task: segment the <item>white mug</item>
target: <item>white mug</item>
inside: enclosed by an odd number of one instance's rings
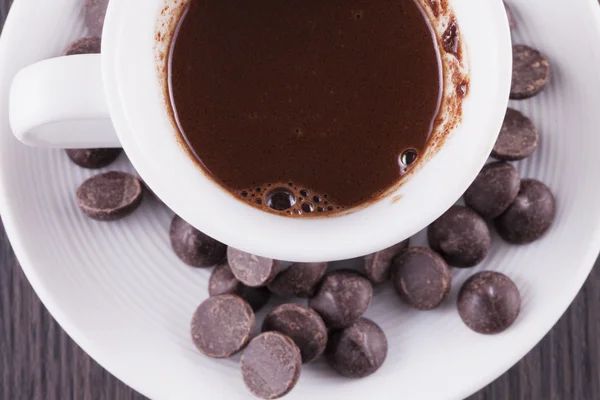
[[[138,173],[166,205],[191,224],[217,240],[250,253],[282,260],[309,262],[331,261],[361,256],[386,248],[411,236],[429,224],[455,203],[475,178],[491,152],[502,123],[508,100],[512,64],[510,31],[501,0],[448,0],[459,25],[469,79],[469,92],[462,104],[462,120],[403,183],[377,202],[342,215],[320,218],[288,218],[262,211],[239,200],[211,180],[188,155],[170,118],[165,98],[164,58],[169,48],[164,36],[174,25],[178,11],[188,0],[111,0],[105,21],[102,44],[102,54],[61,57],[36,63],[20,71],[15,78],[10,95],[10,120],[15,136],[27,145],[67,148],[123,147]],[[433,23],[440,39],[448,14]],[[427,7],[445,2],[420,1]],[[164,38],[160,43],[155,39],[158,31]]]

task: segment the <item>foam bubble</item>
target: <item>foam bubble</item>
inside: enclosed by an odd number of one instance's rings
[[[285,188],[275,188],[266,194],[266,202],[267,206],[274,210],[279,211],[283,211],[292,208],[296,203],[296,196],[289,190]]]
[[[321,214],[326,213],[330,213],[334,214],[345,209],[345,207],[338,206],[333,202],[329,202],[327,194],[319,194],[293,182],[282,182],[276,183],[272,182],[261,185],[255,185],[243,190],[239,190],[235,192],[242,199],[255,206],[267,211],[286,216],[303,217],[309,217],[317,213]]]
[[[404,166],[408,167],[415,163],[418,157],[418,153],[417,150],[413,149],[407,149],[401,154],[400,159],[400,163]]]
[[[314,211],[314,207],[312,203],[306,202],[302,204],[302,211],[306,213],[311,213]]]

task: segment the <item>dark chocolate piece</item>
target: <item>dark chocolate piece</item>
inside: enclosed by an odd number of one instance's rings
[[[372,374],[380,368],[387,357],[388,345],[386,335],[379,326],[369,319],[361,318],[347,328],[333,332],[330,336],[328,345],[325,353],[326,359],[330,366],[339,373],[344,376],[352,378],[361,378]]]
[[[511,29],[515,29],[516,27],[516,21],[513,13],[510,6],[505,2],[503,2],[507,16],[508,21]]]
[[[253,339],[249,344],[242,355],[241,362],[242,375],[247,388],[256,396],[263,399],[277,399],[289,393],[295,386],[300,376],[302,361],[300,351],[292,339],[278,332],[265,332]]]
[[[499,160],[506,161],[515,161],[524,159],[532,155],[536,149],[538,145],[539,138],[537,130],[531,120],[518,111],[508,107],[506,112],[504,122],[496,142],[492,151],[491,156]]]
[[[149,186],[142,177],[138,175],[138,179],[141,181],[145,191],[147,193],[155,198],[160,201],[160,200],[156,194]]]
[[[393,258],[403,250],[407,248],[409,244],[409,240],[408,239],[393,246],[375,253],[365,256],[364,261],[364,267],[365,275],[370,279],[372,283],[377,284],[387,281],[390,277],[390,269],[392,264]]]
[[[230,268],[236,278],[246,285],[252,287],[258,287],[265,286],[274,279],[276,275],[280,272],[280,262],[275,260],[250,254],[234,248],[229,247],[227,251],[227,257]]]
[[[103,26],[109,0],[86,0],[84,7],[84,19],[89,31],[90,35],[98,36],[102,35]]]
[[[449,265],[462,268],[475,266],[485,258],[491,245],[491,236],[486,222],[475,212],[465,207],[459,206],[453,206],[428,228],[428,238],[431,248],[442,256]]]
[[[510,94],[510,98],[514,100],[520,100],[530,98],[540,93],[549,84],[551,77],[551,69],[549,61],[537,50],[525,45],[513,45],[513,64],[512,81]]]
[[[313,297],[309,301],[309,306],[319,313],[327,325],[329,329],[339,329],[350,325],[362,316],[369,306],[371,302],[372,294],[372,286],[369,280],[358,273],[353,271],[343,270],[326,274]]]
[[[122,148],[106,148],[104,149],[66,149],[65,151],[72,162],[81,167],[89,169],[98,169],[106,167],[116,160],[122,152]]]
[[[421,310],[430,310],[436,308],[447,298],[450,293],[452,282],[452,275],[448,266],[444,260],[435,252],[426,248],[412,248],[402,251],[394,260],[392,271],[392,281],[398,294],[403,301],[412,307]]]
[[[530,179],[521,180],[520,190],[515,200],[507,210],[499,217],[495,221],[495,226],[500,236],[509,243],[520,244],[525,244],[533,242],[543,236],[548,230],[552,224],[555,218],[556,210],[555,198],[549,188],[539,181]]]
[[[96,54],[101,52],[101,39],[98,37],[88,37],[77,40],[71,44],[69,46],[64,52],[65,56],[73,55],[86,54]]]
[[[465,193],[464,198],[466,205],[485,218],[495,218],[502,214],[512,203],[515,199],[519,191],[520,183],[519,172],[510,164],[502,162],[495,162],[485,166],[479,174],[473,183]]]
[[[229,294],[236,295],[247,301],[255,312],[262,308],[270,299],[271,293],[268,289],[263,287],[259,288],[252,288],[245,285],[235,278],[228,264],[224,263],[214,268],[209,279],[208,287],[210,296],[216,296],[224,294]]]
[[[90,218],[101,221],[114,221],[125,217],[133,212],[141,203],[143,196],[143,188],[141,183],[135,176],[122,172],[113,171],[93,176],[85,181],[78,189],[76,195],[78,204],[82,211]]]
[[[502,332],[512,325],[519,314],[521,303],[519,291],[515,284],[506,276],[497,272],[485,271],[476,274],[466,281],[460,291],[458,299],[458,311],[465,324],[474,331],[484,334],[493,334]]]
[[[170,227],[170,240],[171,246],[176,255],[185,263],[190,266],[200,268],[212,267],[224,261],[226,256],[227,246],[198,230],[175,214]]]
[[[312,309],[295,304],[284,304],[277,307],[266,316],[262,327],[262,331],[277,331],[291,338],[299,348],[302,356],[303,363],[307,363],[315,359],[323,353],[326,347],[328,332],[325,324],[319,314]]]
[[[227,358],[241,350],[248,342],[255,326],[255,316],[249,304],[239,297],[231,295],[221,295],[208,298],[198,307],[193,316],[191,324],[191,333],[194,344],[203,354],[213,358]]]
[[[268,283],[268,288],[276,295],[285,297],[288,296],[309,297],[314,295],[317,287],[327,270],[328,263],[294,263],[286,269],[279,273],[272,282]]]

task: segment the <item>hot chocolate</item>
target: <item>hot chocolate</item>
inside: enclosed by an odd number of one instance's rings
[[[190,151],[208,174],[230,192],[257,207],[296,216],[332,214],[373,201],[396,184],[424,152],[440,106],[443,83],[439,47],[433,30],[420,5],[414,0],[333,0],[325,3],[314,0],[240,2],[233,0],[192,0],[183,14],[174,36],[170,54],[169,81],[173,116]]]

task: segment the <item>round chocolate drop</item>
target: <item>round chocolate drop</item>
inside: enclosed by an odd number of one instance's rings
[[[525,45],[513,45],[513,62],[512,81],[510,93],[510,99],[517,100],[528,99],[540,93],[549,84],[551,77],[551,68],[548,59],[536,49]]]
[[[226,256],[227,246],[198,230],[175,214],[170,227],[170,240],[171,246],[176,255],[187,265],[198,268],[205,268],[214,266],[224,261]]]
[[[548,187],[539,181],[530,179],[526,179],[521,181],[519,193],[513,203],[509,206],[507,210],[494,221],[496,229],[500,236],[509,243],[518,244],[525,244],[530,243],[540,238],[547,232],[554,221],[556,213],[556,208],[555,199],[552,193]]]
[[[360,318],[370,305],[373,291],[372,286],[369,280],[356,272],[352,271],[343,270],[326,274],[313,297],[309,301],[309,306],[320,314],[329,329],[339,329],[350,325]]]
[[[273,280],[280,271],[280,261],[258,256],[230,247],[227,249],[227,257],[230,268],[236,278],[246,285],[252,287],[258,287],[265,286]]]
[[[464,194],[465,204],[484,218],[496,218],[506,210],[512,203],[515,199],[519,191],[520,183],[519,172],[510,164],[502,162],[495,162],[485,166],[471,185]]]
[[[107,148],[105,149],[69,149],[65,150],[72,162],[81,167],[88,169],[98,169],[106,167],[116,160],[122,152],[122,148]]]
[[[216,296],[224,294],[230,294],[238,296],[247,301],[255,312],[261,309],[270,299],[271,293],[268,289],[263,287],[259,288],[252,288],[245,285],[235,278],[228,264],[224,263],[214,268],[210,277],[208,287],[210,296]]]
[[[387,281],[390,277],[390,270],[394,257],[398,255],[403,250],[407,248],[409,244],[409,240],[407,239],[393,246],[375,253],[365,256],[364,261],[364,267],[365,275],[370,279],[373,284],[378,284]]]
[[[300,351],[292,339],[278,332],[264,332],[249,343],[242,356],[241,363],[242,375],[247,388],[256,396],[262,399],[277,399],[289,393],[295,386],[300,376],[302,360]]]
[[[90,34],[100,36],[102,33],[104,22],[109,0],[86,0],[83,11],[85,23],[87,26]]]
[[[324,352],[327,342],[328,331],[321,317],[312,309],[295,304],[284,304],[277,307],[266,316],[262,328],[262,332],[271,331],[277,331],[291,338],[299,348],[302,356],[303,363],[307,363],[315,359]]]
[[[66,56],[85,54],[97,54],[101,52],[101,37],[87,37],[75,41],[69,45],[69,47],[62,53]]]
[[[516,27],[516,21],[513,13],[509,5],[505,2],[503,2],[506,12],[508,21],[511,29],[515,29]]]
[[[452,282],[452,275],[448,266],[444,260],[435,252],[426,248],[410,248],[400,253],[394,260],[392,271],[392,281],[397,293],[403,301],[412,307],[421,310],[430,310],[436,308],[447,298],[450,293]]]
[[[325,354],[328,364],[336,371],[344,376],[352,378],[362,378],[370,375],[377,371],[383,364],[387,356],[388,344],[385,334],[379,326],[369,319],[361,318],[348,327],[334,332],[330,335],[329,342]]]
[[[530,119],[518,111],[508,107],[498,138],[490,155],[494,158],[503,161],[516,161],[524,159],[532,155],[535,151],[538,145],[539,137],[537,130]]]
[[[78,205],[83,212],[90,218],[101,221],[114,221],[125,217],[132,213],[141,203],[143,196],[143,188],[141,182],[135,176],[122,172],[113,171],[93,176],[86,180],[78,189],[76,195]]]
[[[432,224],[428,227],[428,238],[431,248],[442,256],[446,262],[452,266],[462,268],[472,267],[478,264],[485,258],[491,245],[491,236],[486,222],[475,212],[465,207],[459,206],[453,206]]]
[[[519,290],[513,282],[506,276],[498,272],[484,271],[474,275],[465,282],[460,291],[457,304],[459,313],[465,324],[474,331],[484,334],[493,334],[502,332],[512,325],[519,314],[521,303]]]
[[[255,316],[249,304],[239,297],[231,295],[221,295],[208,298],[198,307],[193,316],[191,324],[191,333],[194,344],[202,353],[212,358],[227,358],[241,350],[248,342],[255,325]]]
[[[276,295],[284,297],[294,296],[306,298],[314,294],[319,283],[325,274],[329,263],[294,263],[286,269],[280,272],[268,285],[269,290]]]

